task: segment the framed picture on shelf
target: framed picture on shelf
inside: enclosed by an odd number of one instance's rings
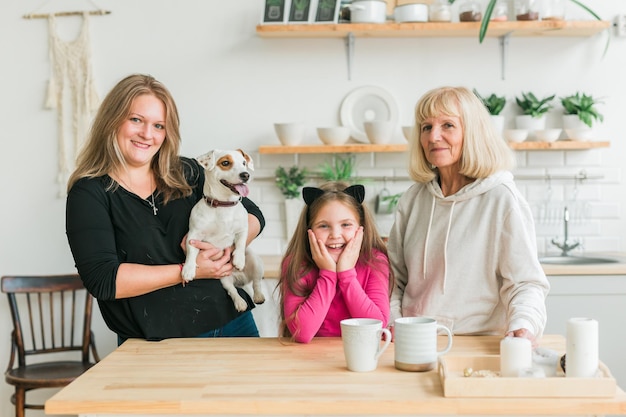
[[[312,0],[291,0],[288,17],[288,23],[305,23],[309,22],[311,11]]]
[[[318,0],[315,9],[314,19],[314,23],[338,23],[339,8],[341,1],[339,0]]]
[[[265,0],[265,4],[263,18],[263,23],[273,24],[280,23],[284,23],[286,20],[286,4],[287,0]]]

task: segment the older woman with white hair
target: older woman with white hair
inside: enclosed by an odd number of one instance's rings
[[[514,183],[510,170],[514,164],[512,152],[497,132],[483,104],[469,89],[462,87],[440,87],[423,94],[416,107],[414,136],[410,142],[409,174],[415,182],[400,198],[388,244],[389,256],[396,282],[391,298],[391,321],[402,316],[431,316],[451,327],[455,334],[485,334],[524,337],[534,341],[542,335],[546,321],[545,298],[549,290],[549,284],[538,260],[534,224],[530,208]]]

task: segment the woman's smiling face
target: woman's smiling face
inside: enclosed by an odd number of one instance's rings
[[[463,126],[459,117],[442,115],[437,117],[428,118],[423,121],[420,127],[420,142],[428,162],[439,168],[450,167],[458,164],[461,157],[463,145]]]
[[[353,239],[360,225],[358,218],[358,214],[353,209],[338,201],[330,201],[318,210],[317,216],[313,219],[311,229],[315,235],[316,239],[322,242],[333,259],[336,263],[347,242]]]
[[[130,112],[126,119],[119,128],[117,134],[117,143],[124,158],[127,164],[134,167],[143,166],[150,163],[155,154],[157,153],[166,137],[165,123],[166,115],[165,106],[163,102],[152,94],[143,94],[134,99],[130,108]]]

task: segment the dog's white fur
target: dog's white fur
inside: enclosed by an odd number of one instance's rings
[[[241,203],[231,206],[211,206],[207,201],[214,200],[222,202],[237,202],[243,197],[237,192],[237,188],[247,189],[247,183],[254,168],[252,158],[239,148],[238,150],[213,150],[195,159],[205,168],[204,198],[195,205],[191,211],[186,246],[187,254],[182,273],[183,278],[187,283],[195,278],[198,249],[188,243],[192,239],[208,242],[217,248],[224,249],[235,245],[232,254],[233,274],[220,280],[223,286],[233,300],[236,309],[241,312],[247,310],[247,303],[238,293],[235,286],[242,286],[251,281],[253,289],[253,300],[257,305],[266,301],[261,289],[261,282],[263,275],[263,265],[259,257],[246,247],[248,231],[248,213]]]

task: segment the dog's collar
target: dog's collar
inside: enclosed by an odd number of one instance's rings
[[[204,196],[204,199],[207,204],[212,207],[229,207],[237,205],[241,199],[234,201],[221,201]]]

